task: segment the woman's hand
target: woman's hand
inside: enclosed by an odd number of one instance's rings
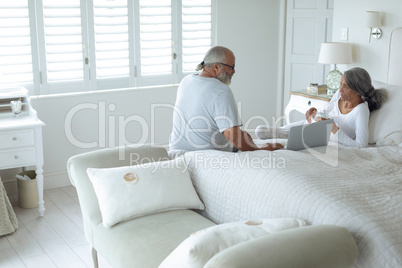
[[[312,123],[312,117],[313,119],[316,113],[317,113],[317,109],[313,107],[311,108],[307,111],[305,115],[306,115],[306,120],[310,123]]]
[[[322,117],[319,115],[315,115],[314,120],[317,122],[328,120],[330,119]]]
[[[336,134],[336,133],[339,129],[339,127],[334,123],[333,122],[332,129],[332,133],[335,134]]]

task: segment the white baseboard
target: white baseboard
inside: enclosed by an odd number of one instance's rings
[[[44,190],[50,189],[67,186],[71,185],[68,175],[67,171],[65,169],[64,171],[52,172],[44,174]]]
[[[44,173],[44,190],[50,189],[67,186],[71,185],[68,175],[66,170],[62,171],[60,171],[54,172]],[[8,196],[10,200],[14,200],[18,199],[18,195],[17,182],[15,178],[13,179],[14,178],[3,181],[2,181],[6,190]]]

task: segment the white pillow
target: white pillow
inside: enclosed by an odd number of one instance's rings
[[[214,226],[204,229],[193,234],[185,240],[160,264],[159,268],[168,268],[175,267],[186,268],[203,267],[213,256],[221,251],[234,245],[243,242],[272,233],[281,231],[306,225],[306,223],[302,220],[290,218],[284,218],[282,219],[267,219],[260,221],[253,221],[229,223]]]
[[[155,162],[132,166],[100,169],[94,168],[88,168],[87,173],[93,185],[98,200],[104,227],[110,227],[119,222],[133,218],[149,214],[166,210],[179,209],[205,209],[204,205],[200,200],[193,186],[183,158],[178,158],[170,161]]]
[[[378,145],[385,144],[392,144],[399,145],[402,141],[402,110],[401,106],[402,100],[402,86],[392,85],[384,83],[377,81],[372,81],[373,85],[375,89],[383,88],[387,90],[388,94],[388,100],[384,102],[381,108],[370,113],[370,117],[369,124],[369,143],[377,143]]]

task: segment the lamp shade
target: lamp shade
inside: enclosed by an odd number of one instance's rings
[[[345,64],[352,63],[352,47],[350,43],[330,42],[326,43],[322,43],[318,60],[319,63],[328,64]]]
[[[365,26],[370,28],[379,27],[383,25],[381,23],[380,12],[374,11],[366,11],[366,24]]]

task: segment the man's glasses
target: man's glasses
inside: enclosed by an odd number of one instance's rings
[[[217,63],[228,67],[232,69],[233,71],[235,69],[235,65],[232,66],[224,63],[219,62]]]

